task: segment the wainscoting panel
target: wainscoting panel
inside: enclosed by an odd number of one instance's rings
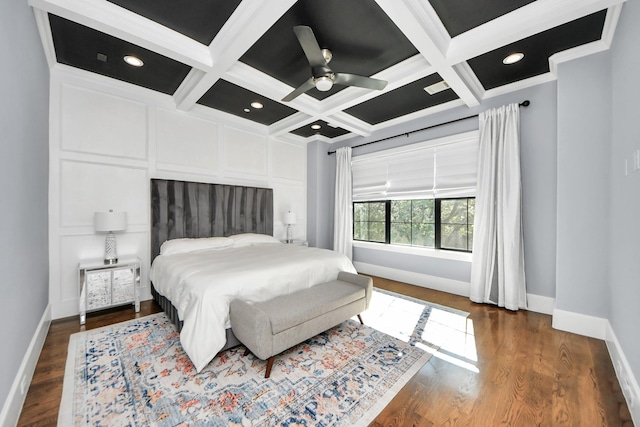
[[[272,177],[287,179],[305,181],[307,156],[306,151],[306,146],[274,140],[269,141],[269,165]]]
[[[128,99],[110,95],[100,91],[68,85],[62,85],[61,128],[61,148],[65,150],[137,159],[146,159],[147,151],[147,108],[145,104]]]
[[[222,153],[223,151],[222,167],[225,171],[232,172],[248,173],[259,175],[267,175],[267,138],[262,135],[229,126],[224,126],[221,133]]]
[[[79,162],[62,160],[61,165],[60,184],[61,192],[60,196],[61,206],[61,226],[88,226],[93,227],[94,212],[113,210],[127,213],[128,224],[148,224],[149,206],[141,202],[148,199],[148,190],[149,186],[147,171],[143,169],[110,165]]]
[[[183,112],[170,111],[165,109],[156,109],[156,159],[158,163],[187,168],[197,168],[206,170],[211,174],[216,173],[218,166],[218,128],[217,123],[190,116]],[[195,157],[193,153],[199,153]]]
[[[297,221],[293,229],[294,240],[306,240],[306,185],[292,181],[272,180],[272,187],[274,190],[274,235],[282,239],[286,238],[286,225],[284,222],[285,215],[289,210],[296,214]]]

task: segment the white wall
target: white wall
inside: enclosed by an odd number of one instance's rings
[[[150,299],[149,280],[150,178],[160,178],[274,188],[274,236],[284,239],[286,230],[282,220],[285,212],[291,210],[297,214],[298,222],[294,229],[295,239],[306,239],[306,147],[299,141],[269,138],[266,127],[197,105],[191,112],[176,111],[171,97],[63,66],[56,66],[51,76],[50,181],[50,295],[53,319],[78,314],[78,294],[77,265],[82,260],[102,258],[104,251],[104,236],[93,232],[93,212],[109,210],[126,211],[128,215],[128,230],[117,235],[118,256],[137,255],[142,259],[143,268],[142,275],[143,299]]]

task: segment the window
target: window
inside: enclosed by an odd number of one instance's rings
[[[386,220],[386,206],[385,202],[369,202],[365,203],[354,203],[353,222],[354,220],[354,239],[375,242],[385,242],[386,228],[385,222]]]
[[[381,201],[353,202],[354,224],[353,236],[354,240],[403,245],[463,251],[471,252],[473,244],[473,227],[475,198],[457,198],[452,199],[385,200]]]

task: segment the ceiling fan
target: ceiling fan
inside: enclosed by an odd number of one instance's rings
[[[320,91],[327,91],[331,89],[334,84],[349,86],[356,86],[370,89],[383,90],[387,84],[387,81],[351,74],[334,72],[328,65],[332,57],[331,51],[327,49],[321,49],[311,28],[307,26],[295,26],[294,31],[311,67],[312,73],[312,77],[282,99],[283,102],[287,102],[306,92],[314,87]]]

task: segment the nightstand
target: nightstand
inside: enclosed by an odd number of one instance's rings
[[[80,314],[80,324],[85,324],[87,312],[94,311],[131,303],[135,304],[135,311],[140,312],[140,268],[141,262],[139,258],[124,258],[113,264],[106,265],[103,260],[96,260],[81,262],[78,267],[78,272],[80,292],[79,304]]]
[[[287,243],[286,240],[282,240],[281,242],[287,244],[289,244],[299,246],[308,246],[308,241],[298,240],[293,240],[293,242]]]

